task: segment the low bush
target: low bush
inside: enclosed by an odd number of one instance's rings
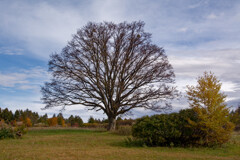
[[[28,128],[24,125],[20,126],[19,126],[14,129],[15,137],[18,138],[22,138],[22,136],[28,132]]]
[[[0,141],[1,139],[14,138],[22,138],[23,135],[27,133],[28,130],[27,129],[25,126],[25,125],[20,126],[13,128],[11,126],[5,125],[1,125],[0,128]]]
[[[2,127],[0,130],[0,140],[3,139],[11,138],[15,138],[15,134],[13,129],[9,127]]]
[[[197,119],[195,113],[190,109],[186,110],[183,110],[178,113],[156,115],[149,117],[148,116],[141,118],[136,121],[136,124],[133,125],[132,134],[135,138],[143,140],[146,145],[149,146],[184,146],[192,144],[199,140],[199,137],[194,137],[194,135],[195,129],[191,128],[189,125],[188,120],[190,119],[193,121],[197,121]]]

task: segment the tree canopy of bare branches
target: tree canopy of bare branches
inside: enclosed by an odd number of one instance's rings
[[[151,42],[151,34],[144,32],[144,22],[139,21],[130,23],[125,22],[117,24],[111,22],[97,23],[90,22],[76,33],[73,38],[62,51],[61,53],[51,55],[49,63],[49,70],[52,74],[52,79],[50,83],[46,83],[42,88],[42,101],[46,104],[45,108],[60,106],[65,107],[71,105],[82,105],[97,111],[102,110],[108,116],[109,122],[109,130],[115,130],[116,117],[129,111],[134,108],[138,108],[142,107],[147,109],[158,110],[166,109],[170,105],[162,105],[158,102],[165,102],[169,99],[174,98],[176,89],[172,85],[174,82],[174,72],[164,52],[164,50]]]

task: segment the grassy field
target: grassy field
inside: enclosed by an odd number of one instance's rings
[[[191,159],[195,160],[198,159],[207,159],[211,160],[215,159],[234,160],[240,159],[240,133],[234,133],[231,141],[223,146],[216,148],[179,148],[157,147],[127,147],[124,142],[125,136],[121,136],[106,132],[98,131],[74,129],[46,129],[44,130],[32,130],[21,139],[9,139],[0,141],[0,160],[151,160],[168,160],[175,159],[179,160],[184,159],[184,160]]]

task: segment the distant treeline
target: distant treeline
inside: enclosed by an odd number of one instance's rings
[[[40,115],[36,112],[32,112],[32,111],[28,109],[24,110],[17,110],[13,113],[12,111],[7,108],[4,109],[0,108],[0,123],[5,123],[14,126],[24,125],[28,127],[32,127],[33,126],[38,127],[57,126],[61,126],[66,127],[64,126],[79,127],[106,127],[109,120],[105,119],[101,119],[103,120],[93,118],[91,115],[89,119],[88,118],[88,123],[83,123],[82,117],[78,116],[74,116],[72,115],[67,118],[63,117],[62,113],[56,114],[58,115],[54,114],[52,117],[48,117],[48,114]],[[129,119],[124,119],[124,120],[119,117],[116,122],[120,125],[132,125],[133,121],[135,120]]]
[[[63,117],[62,113],[56,114],[58,115],[54,114],[52,117],[48,117],[48,114],[40,115],[36,112],[32,112],[32,111],[28,109],[24,110],[17,110],[13,113],[12,111],[7,108],[4,109],[0,108],[0,121],[10,125],[15,126],[24,124],[28,127],[34,126],[39,127],[55,126],[59,126],[84,127],[106,127],[108,122],[108,119],[102,119],[102,120],[94,118],[91,115],[87,123],[83,123],[83,121],[81,117],[72,115],[67,118]],[[230,121],[234,123],[236,127],[236,130],[240,130],[240,104],[237,109],[235,111],[231,111],[230,114]],[[117,125],[127,125],[131,126],[135,121],[136,120],[130,119],[121,119],[119,116],[117,119]]]

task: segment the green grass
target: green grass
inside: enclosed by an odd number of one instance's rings
[[[213,148],[179,148],[157,147],[129,147],[125,145],[124,140],[127,136],[121,136],[107,132],[76,129],[45,129],[43,130],[32,130],[21,139],[8,139],[0,141],[0,160],[97,160],[151,160],[149,159],[158,160],[168,160],[175,159],[179,160],[184,159],[193,159],[191,160],[200,159],[230,159],[228,160],[240,159],[240,133],[235,133],[233,136],[231,141],[221,147]]]

